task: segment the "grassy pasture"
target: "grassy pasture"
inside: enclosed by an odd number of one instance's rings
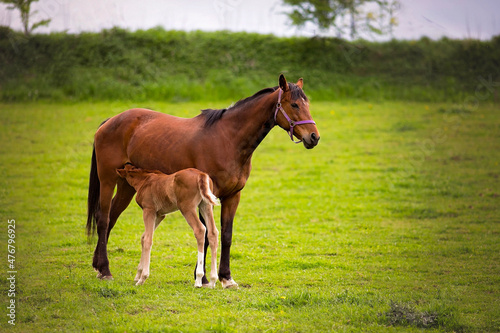
[[[500,124],[498,106],[482,102],[476,110],[447,104],[340,102],[313,102],[311,110],[321,133],[321,143],[312,151],[291,143],[284,132],[276,127],[256,151],[253,161],[253,170],[235,220],[231,266],[234,279],[240,284],[240,290],[194,290],[192,277],[196,256],[195,238],[180,213],[170,214],[155,233],[150,277],[142,287],[134,286],[133,280],[140,255],[140,237],[143,231],[140,209],[134,203],[123,213],[109,240],[109,254],[114,281],[98,281],[90,265],[95,243],[88,244],[84,232],[88,175],[93,135],[101,120],[132,107],[141,106],[185,117],[195,116],[201,108],[227,106],[230,102],[169,104],[156,101],[140,105],[123,102],[63,104],[44,103],[0,104],[0,215],[3,227],[0,238],[4,261],[1,266],[1,331],[24,332],[237,332],[284,331],[288,332],[363,331],[452,331],[491,332],[500,330]],[[16,327],[7,324],[7,232],[7,219],[16,219]]]

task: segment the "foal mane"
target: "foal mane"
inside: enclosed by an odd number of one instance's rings
[[[159,174],[163,174],[163,172],[156,170],[144,169],[137,167],[131,163],[129,162],[128,162],[120,169],[124,169],[128,172],[137,173],[148,173]],[[135,169],[130,170],[126,170],[125,167],[126,165],[130,165]]]

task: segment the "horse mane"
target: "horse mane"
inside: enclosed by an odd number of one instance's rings
[[[210,127],[220,119],[221,119],[223,115],[228,109],[226,108],[224,109],[205,109],[201,110],[201,116],[205,116],[205,122],[204,127]]]
[[[242,107],[252,102],[256,99],[262,96],[262,95],[274,92],[278,87],[274,87],[270,88],[265,88],[259,91],[253,95],[244,99],[240,100],[233,105],[228,108],[222,109],[206,109],[202,110],[200,116],[205,117],[205,122],[204,127],[206,128],[211,126],[221,119],[225,113]]]
[[[240,100],[233,105],[228,108],[220,109],[207,109],[201,110],[200,116],[205,117],[205,122],[204,127],[207,128],[211,126],[221,119],[225,113],[242,107],[260,97],[263,95],[276,91],[279,87],[277,86],[262,89],[253,95],[249,97]],[[309,100],[302,89],[293,83],[289,83],[289,88],[291,92],[291,96],[292,100],[302,98],[307,101]]]
[[[289,88],[291,92],[291,99],[294,100],[299,99],[297,98],[302,98],[307,102],[309,101],[308,98],[300,87],[293,83],[289,83]]]

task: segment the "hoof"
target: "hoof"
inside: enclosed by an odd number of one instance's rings
[[[113,280],[113,276],[111,275],[102,275],[102,273],[98,273],[97,278],[103,280]]]
[[[204,283],[203,279],[204,277],[203,272],[199,273],[198,273],[195,280],[194,287],[199,288],[201,288],[202,287]]]
[[[229,279],[229,280],[223,278],[221,281],[222,287],[225,289],[239,289],[238,285],[233,279]]]
[[[212,282],[211,280],[211,282],[203,284],[202,286],[203,288],[214,289],[216,286],[216,282]]]

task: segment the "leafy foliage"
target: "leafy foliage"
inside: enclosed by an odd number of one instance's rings
[[[348,31],[352,39],[359,36],[360,32],[382,34],[387,32],[392,33],[392,27],[398,23],[394,13],[399,9],[399,1],[395,0],[282,0],[285,4],[290,6],[293,10],[287,13],[293,24],[299,26],[303,26],[309,22],[316,26],[322,31],[334,30],[338,36],[344,36]]]
[[[36,12],[31,12],[31,4],[39,0],[0,0],[0,2],[10,5],[10,6],[6,8],[12,10],[16,9],[20,11],[21,19],[23,26],[25,35],[28,36],[32,33],[32,31],[41,26],[45,26],[50,23],[51,19],[47,19],[39,21],[31,25],[31,27],[29,23],[30,19]]]
[[[269,35],[223,32],[192,32],[166,31],[160,28],[144,31],[128,32],[117,28],[97,33],[34,35],[28,39],[3,27],[0,31],[0,100],[9,101],[47,99],[89,100],[93,99],[160,100],[174,101],[231,99],[252,94],[264,87],[276,86],[277,75],[282,72],[292,78],[303,77],[308,95],[317,100],[336,100],[350,98],[377,100],[459,101],[469,93],[474,93],[479,83],[479,78],[496,82],[500,76],[500,37],[490,41],[428,40],[373,43],[363,41],[349,42],[334,38],[281,38]]]

